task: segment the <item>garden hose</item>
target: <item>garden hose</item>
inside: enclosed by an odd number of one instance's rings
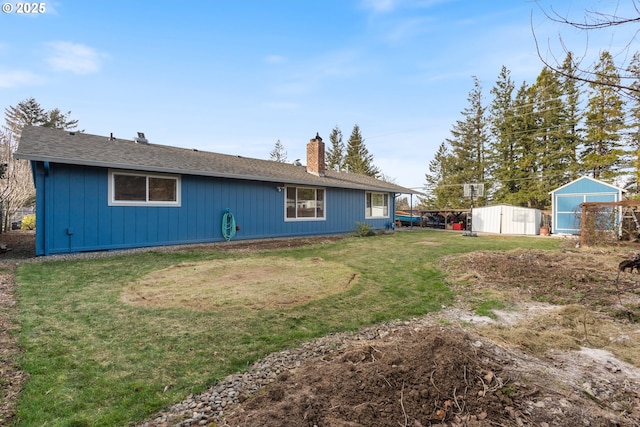
[[[226,241],[231,240],[234,236],[236,232],[236,224],[235,219],[233,215],[227,207],[223,216],[222,225],[222,234]]]

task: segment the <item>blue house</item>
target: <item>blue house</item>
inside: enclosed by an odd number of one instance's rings
[[[624,190],[596,179],[584,176],[560,187],[550,192],[552,199],[552,225],[551,232],[558,234],[580,234],[581,204],[585,202],[617,202],[622,200],[622,194]]]
[[[138,247],[213,242],[235,239],[255,239],[347,233],[355,229],[357,222],[366,223],[374,229],[390,228],[394,222],[395,198],[398,194],[415,194],[413,190],[363,175],[325,169],[325,145],[318,136],[307,144],[307,166],[291,164],[147,143],[144,137],[128,140],[33,126],[24,128],[15,158],[30,160],[36,189],[36,255],[122,249]]]

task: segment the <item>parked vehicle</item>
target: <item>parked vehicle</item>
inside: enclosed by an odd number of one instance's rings
[[[412,215],[409,213],[401,211],[396,211],[396,216],[395,214],[396,222],[403,226],[408,226],[415,225],[420,226],[421,222],[421,217],[418,215]]]

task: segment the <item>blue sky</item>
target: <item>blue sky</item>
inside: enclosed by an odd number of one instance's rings
[[[587,61],[603,49],[612,51],[631,38],[621,29],[587,36],[547,20],[539,7],[581,20],[585,8],[623,14],[630,1],[552,0],[288,0],[132,1],[118,0],[70,1],[43,1],[45,13],[17,14],[18,1],[3,2],[9,13],[0,13],[0,107],[5,108],[33,96],[45,109],[69,110],[87,133],[131,139],[141,130],[150,142],[267,159],[277,140],[284,145],[289,160],[305,159],[305,145],[318,131],[327,143],[330,131],[338,125],[347,141],[354,124],[358,124],[376,166],[397,184],[413,188],[423,186],[430,159],[466,106],[474,75],[481,81],[486,99],[503,65],[510,69],[515,84],[533,83],[543,66],[536,52],[532,27],[545,51],[564,57],[558,37]]]

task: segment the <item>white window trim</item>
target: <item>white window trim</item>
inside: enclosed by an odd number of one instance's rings
[[[365,194],[364,206],[365,210],[365,219],[371,219],[390,218],[390,214],[391,214],[390,210],[391,206],[389,193],[381,192],[370,191],[366,191]],[[387,211],[387,215],[376,216],[376,215],[369,216],[367,212],[367,197],[368,193],[372,195],[372,203],[373,201],[373,195],[378,194],[383,196],[383,199],[386,195],[387,207],[386,205]]]
[[[285,222],[325,221],[326,221],[327,211],[326,212],[327,204],[327,193],[326,188],[322,187],[302,186],[293,185],[285,186],[284,197],[284,218]],[[298,189],[301,188],[319,190],[324,190],[324,198],[323,202],[324,204],[323,208],[324,216],[322,217],[301,217],[291,218],[287,217],[287,188],[294,188]]]
[[[143,172],[135,172],[120,170],[108,170],[108,206],[128,206],[161,207],[181,207],[181,179],[180,175],[170,174],[147,173]],[[146,194],[147,201],[130,201],[114,200],[114,175],[143,176],[147,178],[147,196]],[[176,201],[148,201],[148,178],[153,178],[172,179],[176,179]]]

